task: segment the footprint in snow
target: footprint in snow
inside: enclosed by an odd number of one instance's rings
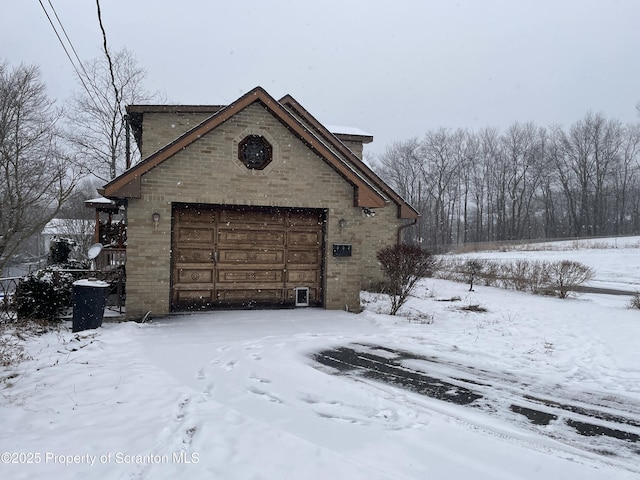
[[[252,380],[260,383],[264,383],[269,384],[273,382],[271,380],[262,378],[255,376],[251,375],[253,376],[248,377]]]
[[[177,403],[178,410],[175,416],[176,421],[181,421],[185,416],[185,411],[187,406],[189,405],[190,399],[189,397],[184,397]]]
[[[299,398],[306,403],[313,405],[317,404],[321,404],[333,406],[341,406],[342,404],[338,401],[328,401],[318,396],[309,394],[302,394]]]
[[[194,436],[196,432],[197,428],[196,426],[193,426],[186,429],[183,434],[182,440],[184,445],[191,445]]]
[[[270,393],[252,386],[247,389],[250,393],[252,393],[261,396],[267,399],[272,402],[281,404],[284,403],[283,401],[274,395]]]

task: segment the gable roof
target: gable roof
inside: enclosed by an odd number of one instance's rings
[[[355,188],[354,205],[359,207],[376,208],[385,206],[391,201],[387,193],[393,191],[376,177],[367,166],[364,170],[361,165],[354,165],[353,158],[357,159],[360,164],[365,165],[343,145],[338,139],[325,129],[315,129],[310,123],[304,122],[272,97],[262,87],[256,87],[231,104],[220,109],[208,118],[165,146],[106,184],[100,192],[104,197],[117,198],[140,198],[141,177],[146,173],[228,120],[238,113],[254,103],[258,102],[278,120]],[[403,218],[416,218],[419,214],[403,200],[399,204],[395,194],[393,199],[399,206],[398,215]],[[338,144],[351,154],[347,161],[338,152],[344,153],[342,148],[335,149]]]

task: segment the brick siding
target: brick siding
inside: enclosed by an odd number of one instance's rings
[[[375,217],[366,217],[360,208],[354,207],[354,188],[261,106],[255,103],[144,175],[141,182],[141,198],[128,200],[127,318],[141,318],[148,310],[157,315],[169,314],[170,300],[172,202],[192,203],[313,208],[326,209],[324,300],[326,308],[360,311],[359,292],[363,286],[382,277],[375,255],[380,248],[395,242],[400,221],[397,217],[397,206],[392,203],[385,208],[377,209]],[[263,170],[249,170],[237,159],[237,144],[249,134],[263,135],[273,146],[273,161]],[[165,143],[169,132],[178,131],[187,127],[183,120],[145,123],[144,135],[145,153],[158,148],[159,141],[149,142],[151,150],[146,150],[147,138],[162,138]],[[351,257],[333,258],[332,247],[333,243],[351,243],[354,249]],[[154,211],[161,215],[156,227],[151,218]],[[346,227],[341,231],[338,223],[341,218],[347,221]],[[160,134],[153,132],[153,126],[165,130]],[[188,128],[193,127],[191,117]]]

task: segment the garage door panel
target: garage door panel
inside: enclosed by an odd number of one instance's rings
[[[322,239],[322,231],[288,231],[287,245],[290,246],[318,247],[321,243]]]
[[[287,269],[286,274],[286,278],[287,286],[305,286],[318,284],[320,280],[320,271],[317,269]]]
[[[214,210],[209,209],[193,208],[186,208],[180,209],[177,213],[177,220],[181,223],[206,223],[211,224],[215,223],[216,219],[216,215]]]
[[[236,285],[247,283],[257,284],[259,283],[268,286],[274,282],[282,283],[284,275],[282,269],[275,270],[271,269],[267,270],[261,270],[253,269],[247,270],[227,269],[222,268],[218,269],[216,279],[219,284],[230,283]]]
[[[213,289],[181,289],[176,291],[176,304],[182,308],[188,308],[209,306],[213,305],[215,298]]]
[[[177,271],[178,281],[181,285],[190,284],[198,284],[205,283],[212,284],[214,276],[214,272],[213,268],[178,268]]]
[[[263,230],[220,229],[218,241],[220,245],[240,245],[244,244],[249,245],[253,245],[268,246],[266,245],[280,246],[284,245],[285,235],[283,231]]]
[[[221,289],[217,291],[217,300],[223,303],[234,305],[240,303],[240,304],[263,303],[281,303],[284,299],[284,293],[283,289],[233,289],[227,290]]]
[[[174,248],[175,258],[178,263],[193,263],[197,264],[208,263],[213,263],[214,252],[212,248]]]
[[[287,222],[288,226],[315,226],[322,225],[322,219],[320,214],[313,212],[301,212],[291,211],[289,215]]]
[[[319,265],[321,259],[319,250],[298,250],[294,251],[290,250],[287,253],[287,263],[289,266],[294,265],[298,265],[302,264],[309,265]]]
[[[223,224],[236,225],[249,224],[272,225],[285,225],[285,218],[283,214],[279,212],[275,212],[255,211],[238,209],[238,210],[231,209],[229,210],[222,210],[220,213],[220,223]]]
[[[200,244],[204,243],[213,245],[215,241],[215,230],[213,226],[206,228],[208,227],[179,226],[177,229],[177,241],[180,243],[196,243]]]
[[[222,265],[227,263],[234,264],[276,264],[280,265],[284,263],[284,250],[272,250],[266,249],[258,250],[254,249],[246,250],[234,250],[220,249],[218,254],[219,258],[218,263]]]

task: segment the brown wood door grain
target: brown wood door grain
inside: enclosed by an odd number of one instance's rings
[[[240,307],[289,305],[294,303],[294,288],[308,286],[310,304],[318,305],[322,304],[322,264],[324,212],[320,210],[208,207],[185,205],[174,208],[172,267],[172,307],[177,310],[206,308],[216,306]]]

